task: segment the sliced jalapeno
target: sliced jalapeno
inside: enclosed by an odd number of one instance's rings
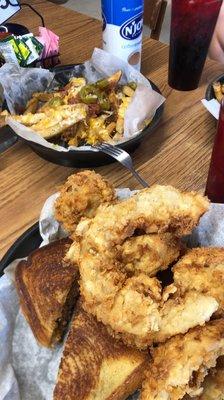
[[[106,96],[104,97],[99,98],[99,102],[100,106],[103,111],[109,111],[111,106],[110,103],[109,99]]]
[[[131,89],[136,90],[137,86],[137,83],[133,81],[132,81],[128,83],[128,85]]]
[[[107,79],[103,79],[96,82],[96,87],[100,89],[105,89],[109,87],[109,83]]]
[[[83,87],[79,92],[79,96],[82,101],[87,104],[92,104],[97,102],[98,98],[97,99],[96,87],[92,84],[91,84]]]
[[[63,101],[61,97],[57,96],[55,97],[54,97],[50,100],[48,104],[52,106],[58,106],[63,104]]]

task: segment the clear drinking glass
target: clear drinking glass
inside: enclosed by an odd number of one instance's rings
[[[169,85],[175,89],[184,91],[197,89],[201,75],[217,20],[222,2],[222,0],[172,0],[172,9],[171,26],[170,45],[169,68]]]
[[[221,106],[219,119],[217,132],[214,143],[211,159],[209,171],[207,181],[205,193],[212,202],[217,203],[224,203],[224,101],[223,99]]]

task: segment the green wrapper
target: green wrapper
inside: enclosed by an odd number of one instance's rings
[[[30,51],[31,52],[29,57],[27,61],[27,65],[31,64],[32,63],[39,58],[39,55],[31,39],[31,37],[26,40],[26,45],[29,47]]]
[[[31,40],[34,45],[37,52],[39,56],[40,56],[44,48],[44,45],[40,42],[33,36],[32,38],[31,36]]]
[[[4,64],[4,62],[13,63],[19,65],[19,62],[14,51],[12,44],[9,41],[8,43],[2,42],[0,40],[0,52],[1,64]]]
[[[44,46],[32,35],[34,34],[27,34],[20,37],[26,44],[28,46],[31,53],[27,61],[27,65],[31,64],[33,62],[38,59],[42,53]]]
[[[21,63],[22,66],[26,66],[27,64],[26,60],[27,61],[31,53],[30,49],[29,48],[26,44],[22,39],[15,39],[16,41],[16,43],[18,47],[23,59]]]
[[[16,40],[13,36],[9,36],[0,41],[0,43],[9,43],[12,47],[20,65],[21,65],[23,61],[23,57],[18,46],[16,42]]]
[[[2,54],[6,61],[15,63],[18,59],[18,64],[23,67],[27,66],[39,58],[44,48],[43,44],[38,41],[31,33],[20,36],[14,37],[14,35],[11,35],[1,40],[0,41],[0,53]]]

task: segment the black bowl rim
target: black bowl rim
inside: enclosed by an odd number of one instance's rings
[[[223,80],[224,82],[224,73],[222,74],[214,79],[214,80],[211,81],[213,82],[210,82],[206,90],[205,95],[205,99],[208,101],[213,99],[214,98],[215,98],[213,91],[212,84],[217,81],[218,82]]]
[[[142,131],[131,138],[122,142],[114,145],[117,147],[121,147],[122,148],[132,144],[143,139],[146,135],[152,133],[153,128],[156,128],[162,117],[165,106],[163,102],[159,107],[156,112],[151,121]],[[27,144],[32,148],[33,146],[40,148],[48,149],[52,153],[59,154],[61,153],[57,150],[49,148],[41,144],[33,142],[33,141],[22,138],[14,132],[17,137],[21,140]],[[65,154],[68,153],[71,155],[79,154],[84,155],[93,154],[93,152],[97,154],[100,151],[96,150],[69,150],[69,152],[64,152]],[[52,71],[59,71],[68,68],[68,69],[81,64],[77,63],[77,64],[60,65],[50,69]],[[147,78],[151,85],[154,90],[161,94],[162,94],[159,88],[154,82]]]
[[[0,277],[2,276],[4,271],[7,266],[17,258],[18,258],[17,253],[23,251],[21,252],[26,251],[26,247],[28,246],[28,242],[32,239],[34,246],[33,250],[39,246],[42,240],[39,230],[39,222],[36,222],[18,237],[15,241],[10,247],[4,255],[0,261]],[[34,243],[33,238],[36,237],[36,241]]]

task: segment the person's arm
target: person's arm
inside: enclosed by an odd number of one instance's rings
[[[210,47],[209,52],[209,57],[219,62],[224,64],[224,1],[223,1],[218,19],[215,30]]]

